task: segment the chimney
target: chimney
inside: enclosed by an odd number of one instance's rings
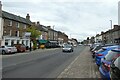
[[[50,29],[51,27],[52,26],[48,26],[46,27]]]
[[[2,17],[2,5],[0,0],[0,17]]]
[[[114,25],[114,29],[118,29],[119,26],[118,25]]]
[[[37,25],[40,25],[40,23],[41,22],[37,21]]]
[[[29,14],[27,14],[26,19],[29,20],[30,20],[30,18]]]

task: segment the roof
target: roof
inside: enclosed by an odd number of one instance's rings
[[[101,47],[104,49],[112,48],[116,48],[120,46],[119,45],[115,45],[113,46]]]
[[[8,19],[20,22],[31,25],[32,24],[30,20],[28,20],[25,18],[12,14],[5,11],[2,11],[2,17]]]
[[[38,30],[48,32],[48,30],[45,26],[41,25],[37,25],[37,29],[40,29]]]

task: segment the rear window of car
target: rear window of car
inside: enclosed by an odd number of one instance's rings
[[[114,51],[109,51],[107,55],[105,57],[106,60],[110,61],[115,58],[117,58],[117,56],[120,56],[120,52]]]

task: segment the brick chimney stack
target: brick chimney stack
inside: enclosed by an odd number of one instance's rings
[[[2,5],[0,0],[0,18],[2,15]]]
[[[37,21],[37,25],[40,25],[40,23],[41,22]]]
[[[30,20],[30,18],[29,14],[27,14],[26,19],[29,20]]]

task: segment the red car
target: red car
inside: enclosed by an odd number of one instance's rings
[[[26,50],[26,46],[22,44],[15,44],[13,45],[17,48],[17,52],[25,52]]]

